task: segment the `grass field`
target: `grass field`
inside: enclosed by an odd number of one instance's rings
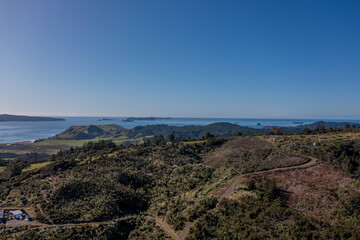
[[[31,164],[30,167],[22,170],[23,172],[30,171],[32,170],[41,168],[53,162],[45,162],[41,163]]]
[[[75,147],[79,147],[88,142],[92,140],[44,140],[36,143],[33,143],[34,146],[64,146]],[[92,141],[98,141],[96,140],[98,139],[94,140]]]
[[[187,141],[181,142],[186,145],[191,144],[200,144],[206,141],[207,140],[199,140],[195,141]]]
[[[112,138],[100,138],[85,140],[45,140],[35,143],[31,144],[34,146],[63,146],[76,147],[80,147],[84,145],[86,143],[92,141],[107,140],[111,140],[118,145],[123,144],[126,142],[134,142],[142,140],[143,138],[136,138],[132,139],[128,138],[125,136],[120,136],[122,137]],[[147,136],[145,138],[150,138],[153,136]]]
[[[15,157],[3,157],[4,160],[6,158],[10,160],[14,159],[21,155],[28,153],[34,153],[34,152],[47,154],[51,155],[56,153],[61,150],[66,150],[72,147],[81,147],[86,143],[92,141],[107,140],[111,140],[118,145],[139,142],[144,139],[149,139],[154,136],[149,136],[138,138],[128,138],[125,136],[114,138],[100,138],[85,140],[55,140],[45,139],[39,142],[33,143],[28,143],[6,144],[0,144],[0,153],[5,154],[15,154]]]
[[[6,167],[2,166],[0,166],[0,172],[3,172],[4,171]]]

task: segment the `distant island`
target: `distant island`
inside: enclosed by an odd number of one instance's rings
[[[99,121],[113,121],[115,119],[107,118],[103,118],[101,119],[97,120]]]
[[[60,118],[44,117],[32,116],[14,115],[13,115],[4,114],[0,115],[0,122],[13,121],[65,121],[65,119]]]
[[[150,121],[154,121],[158,119],[170,119],[172,118],[168,118],[154,117],[130,117],[121,121],[124,122],[133,122],[137,120]]]

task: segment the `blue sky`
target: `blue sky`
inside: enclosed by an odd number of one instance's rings
[[[224,117],[265,117],[306,118],[360,118],[360,1],[303,1],[224,1],[198,0],[174,1],[170,0],[118,1],[67,0],[57,1],[40,0],[24,1],[0,0],[0,113],[40,115],[119,116]]]

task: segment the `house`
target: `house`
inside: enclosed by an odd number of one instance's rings
[[[9,212],[14,216],[14,219],[18,220],[22,220],[24,219],[23,214],[24,213],[20,210],[14,210]]]

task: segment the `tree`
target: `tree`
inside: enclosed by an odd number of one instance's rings
[[[6,168],[3,172],[2,175],[7,179],[18,175],[21,174],[24,163],[22,164],[20,160],[16,160],[16,161],[11,162]]]
[[[304,134],[306,135],[307,134],[311,134],[313,132],[308,128],[306,128],[298,132],[298,134],[301,134],[299,135]]]
[[[325,129],[325,125],[323,124],[321,124],[317,126],[315,130],[318,131],[324,131]]]
[[[176,142],[175,141],[175,136],[172,134],[170,134],[168,138],[168,141],[172,143]]]
[[[248,190],[252,190],[256,189],[256,186],[254,181],[252,180],[251,180],[247,182],[247,186]]]
[[[207,132],[205,136],[206,141],[207,140],[214,139],[215,137],[215,135],[208,132]]]
[[[270,130],[270,135],[282,135],[283,133],[283,129],[279,127],[272,127]]]
[[[155,136],[154,139],[154,144],[157,145],[162,145],[166,144],[165,137],[164,139],[163,135],[157,135],[159,136]]]
[[[276,183],[274,179],[268,179],[265,183],[265,195],[270,199],[272,199],[276,197],[277,191]]]
[[[360,213],[360,193],[357,193],[353,195],[344,203],[344,209],[346,214],[350,216],[354,216],[359,219]]]
[[[243,134],[239,131],[237,134],[237,136],[242,136]]]

